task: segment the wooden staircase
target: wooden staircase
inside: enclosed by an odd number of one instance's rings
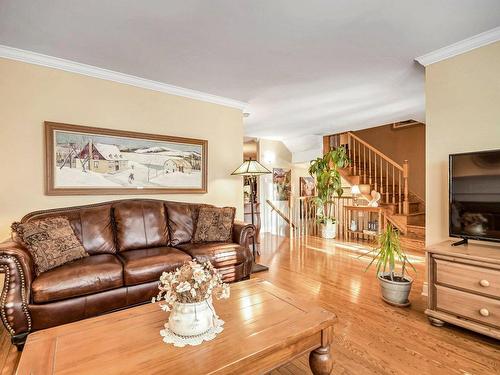
[[[381,194],[380,206],[384,208],[385,217],[400,231],[403,248],[408,249],[423,251],[425,246],[425,201],[420,197],[409,190],[410,168],[408,160],[401,165],[390,158],[385,154],[351,132],[347,132],[324,137],[324,153],[340,146],[345,147],[351,161],[350,166],[340,171],[342,176],[351,186],[358,185],[364,191],[363,198],[371,200],[369,193],[374,189]]]

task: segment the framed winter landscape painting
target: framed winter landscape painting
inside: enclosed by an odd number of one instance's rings
[[[177,193],[207,193],[207,154],[208,142],[204,140],[161,135],[156,135],[83,126],[45,122],[46,164],[46,195],[79,195]]]

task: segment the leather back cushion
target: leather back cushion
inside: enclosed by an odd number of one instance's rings
[[[193,207],[189,204],[182,204],[179,203],[175,204],[167,204],[168,223],[170,234],[171,245],[176,246],[183,243],[190,242],[194,232]]]
[[[210,205],[200,204],[193,204],[173,202],[166,202],[169,229],[170,233],[171,246],[176,246],[180,244],[191,242],[196,226],[200,207],[210,207]]]
[[[68,220],[76,236],[87,252],[91,255],[95,254],[116,253],[111,214],[111,204],[100,204],[95,206],[90,206],[82,208],[66,209],[58,209],[47,212],[36,212],[26,215],[22,222],[28,222],[34,220],[39,220],[45,218],[65,216]]]
[[[165,208],[163,201],[133,200],[128,200],[114,204],[113,208],[116,225],[116,238],[118,251],[122,251],[152,247],[165,246],[169,245],[169,236]]]

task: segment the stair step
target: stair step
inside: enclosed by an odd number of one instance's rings
[[[402,248],[407,251],[410,250],[420,252],[424,253],[425,249],[425,239],[412,237],[413,236],[403,235],[400,238]]]
[[[418,213],[416,214],[412,214],[408,215],[407,225],[425,226],[425,213]]]
[[[394,203],[390,202],[386,203],[387,202],[379,202],[379,207],[383,207],[387,210],[389,214],[396,214],[399,208],[399,204],[398,202]],[[421,213],[420,206],[418,203],[414,202],[409,202],[409,209],[410,215],[413,214],[419,214]]]
[[[413,234],[417,236],[424,237],[425,239],[425,226],[411,225],[407,225],[407,234]]]
[[[407,218],[405,215],[395,214],[389,214],[387,217],[389,221],[393,222],[395,226],[399,229],[404,233],[408,230],[406,229],[407,225]]]
[[[420,212],[416,212],[408,214],[407,216],[414,216],[425,215],[425,211],[418,211]]]
[[[405,226],[405,230],[408,225],[419,226],[425,227],[425,213],[416,213],[407,215],[399,214],[393,214],[391,215],[391,219]]]
[[[412,201],[408,202],[410,206],[410,210],[412,207],[417,209],[413,212],[423,213],[425,212],[418,207],[420,207],[420,203],[418,202],[410,202]],[[399,204],[399,202],[397,200],[394,204],[392,201],[386,202],[383,200],[382,200],[378,202],[381,205],[385,205],[389,206],[391,205],[398,206]]]
[[[419,202],[415,202],[409,201],[409,210],[410,214],[417,213],[425,213],[422,209],[421,205]],[[388,202],[385,201],[385,199],[381,199],[379,203],[381,205],[390,205],[399,206],[399,198],[396,197],[395,202],[392,201],[392,197],[391,196]]]
[[[425,236],[420,234],[417,234],[413,232],[408,232],[401,236],[401,237],[409,240],[422,241],[425,239]]]

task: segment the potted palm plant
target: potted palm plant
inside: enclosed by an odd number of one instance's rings
[[[323,156],[311,161],[310,166],[308,171],[311,176],[315,178],[316,184],[317,196],[315,200],[317,208],[316,216],[320,226],[321,236],[324,238],[336,238],[336,220],[334,210],[334,198],[337,197],[338,199],[342,196],[343,192],[339,168],[344,168],[348,166],[349,160],[345,148],[341,146],[323,155]]]
[[[408,306],[410,303],[408,298],[410,293],[413,280],[406,272],[408,264],[416,273],[415,267],[409,261],[407,256],[401,247],[399,234],[389,222],[384,230],[378,237],[378,246],[361,256],[371,255],[373,258],[366,268],[365,272],[376,261],[376,267],[377,276],[380,286],[383,300],[390,304],[398,306]],[[396,265],[397,261],[401,266],[401,273],[396,273]]]

